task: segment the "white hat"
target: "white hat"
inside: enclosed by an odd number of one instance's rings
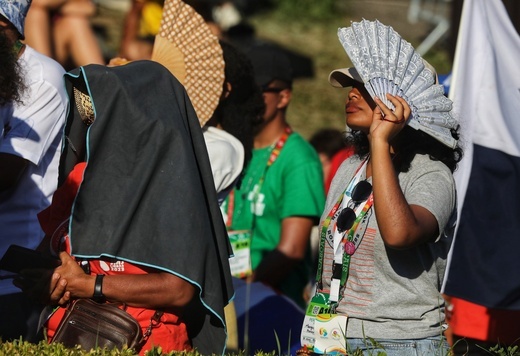
[[[363,81],[355,67],[348,68],[342,68],[333,70],[329,75],[328,79],[330,84],[334,87],[339,88],[349,87],[353,86],[356,82],[363,83]]]

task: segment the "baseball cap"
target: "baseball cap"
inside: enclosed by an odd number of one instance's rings
[[[364,83],[364,82],[355,67],[348,68],[342,68],[333,70],[329,75],[328,79],[330,84],[334,87],[339,88],[352,87],[356,82],[360,83]],[[434,77],[435,84],[439,84],[438,76],[436,71],[434,67],[428,62],[424,59],[422,59],[424,64],[432,73]]]
[[[351,67],[349,68],[342,68],[333,70],[329,75],[328,79],[330,84],[334,87],[339,88],[349,87],[353,86],[356,82],[359,83],[364,83],[355,67]]]
[[[291,64],[289,59],[283,51],[271,45],[260,45],[252,48],[247,52],[247,54],[252,63],[254,69],[256,83],[262,87],[267,87],[268,84],[274,80],[280,80],[292,86],[293,77]]]
[[[0,3],[0,15],[4,16],[18,31],[24,39],[24,24],[27,13],[31,4],[32,0],[2,0]]]

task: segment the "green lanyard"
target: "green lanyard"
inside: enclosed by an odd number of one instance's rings
[[[346,231],[343,235],[341,243],[343,248],[341,265],[334,260],[333,265],[333,279],[340,280],[339,287],[340,291],[344,287],[348,278],[350,261],[351,257],[361,242],[363,235],[355,236],[358,227],[365,217],[368,211],[373,206],[373,194],[370,194],[363,207],[350,229]],[[361,168],[365,165],[366,159],[358,168],[354,177],[349,184],[344,192],[338,199],[322,223],[320,234],[319,255],[316,279],[318,285],[318,289],[323,289],[323,284],[322,279],[324,260],[325,245],[327,238],[327,234],[330,233],[331,240],[334,236],[334,231],[329,231],[329,227],[331,222],[338,211],[345,196],[347,195],[348,189],[360,172]],[[337,251],[333,251],[336,258]]]

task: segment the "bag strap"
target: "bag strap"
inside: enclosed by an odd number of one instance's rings
[[[163,311],[159,311],[157,310],[152,317],[151,317],[149,326],[147,328],[143,334],[143,336],[139,344],[139,349],[142,348],[147,341],[150,336],[152,332],[152,329],[158,325],[163,314]]]
[[[150,336],[154,327],[157,326],[164,312],[156,310],[153,316],[151,317],[149,325],[143,334],[143,336],[139,344],[140,349],[146,342]],[[90,261],[86,260],[82,260],[78,259],[80,265],[86,274],[90,274]],[[121,305],[120,309],[126,311],[127,307],[126,303],[111,303],[113,304],[117,304]]]

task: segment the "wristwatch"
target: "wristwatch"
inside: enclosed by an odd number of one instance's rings
[[[94,291],[92,299],[97,302],[101,303],[105,302],[106,299],[104,295],[103,296],[102,287],[103,279],[105,275],[101,274],[97,274],[95,280]]]

